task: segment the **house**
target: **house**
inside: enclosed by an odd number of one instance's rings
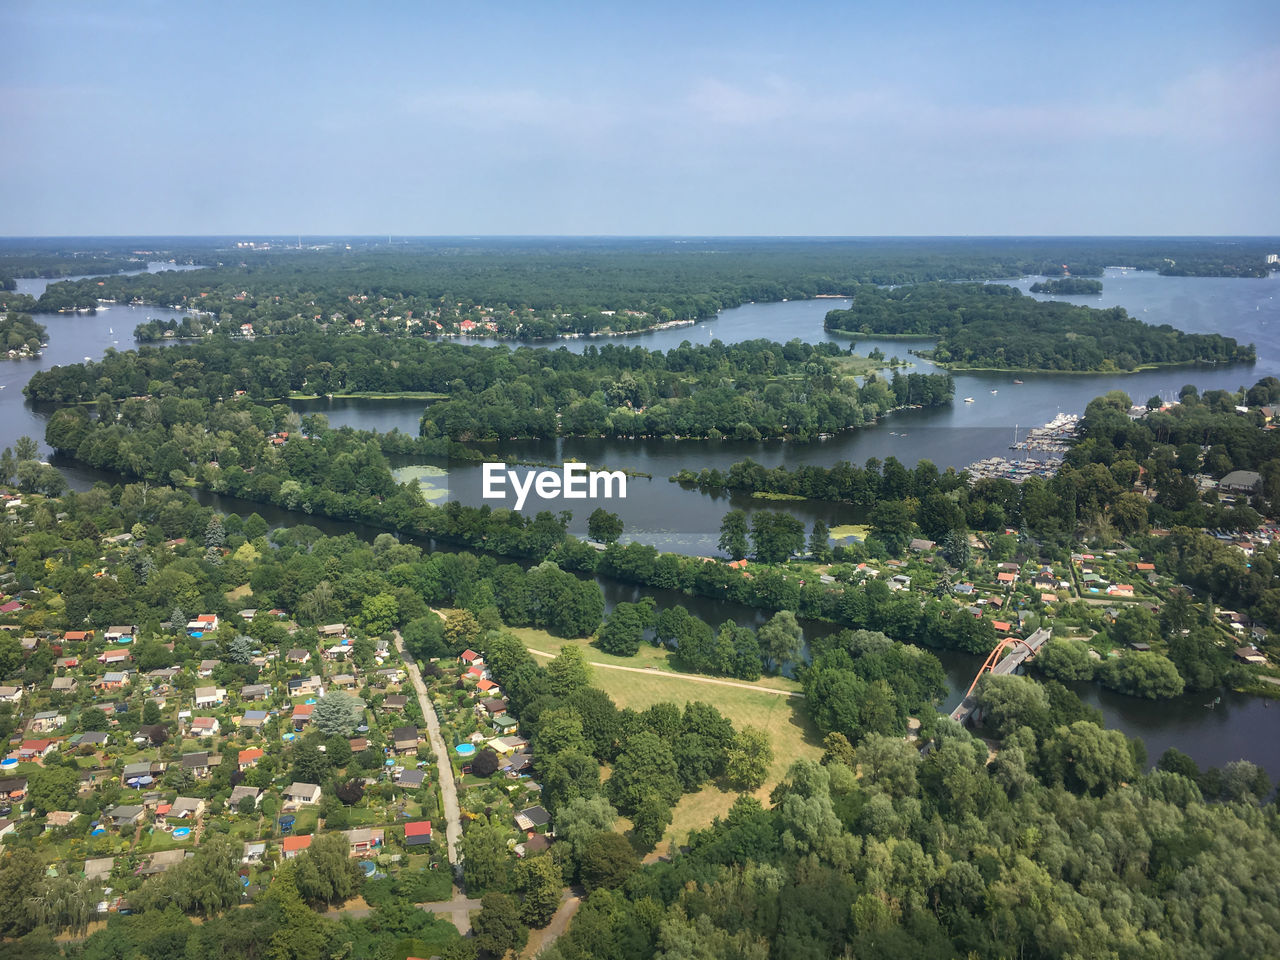
[[[391,738],[396,753],[417,752],[419,735],[416,727],[407,725],[398,727],[392,731]]]
[[[252,621],[258,612],[256,608],[246,608],[239,611],[237,615],[243,620],[247,622]]]
[[[347,632],[346,624],[340,623],[321,626],[318,630],[319,635],[323,638],[341,638],[346,636]]]
[[[1150,652],[1151,648],[1149,644],[1139,641],[1133,641],[1129,643],[1129,647],[1136,652]]]
[[[305,696],[314,694],[322,690],[322,680],[317,674],[307,677],[294,677],[287,681],[287,685],[289,696]]]
[[[476,686],[477,693],[496,695],[500,693],[500,686],[491,679],[485,678],[479,681]]]
[[[1134,589],[1132,585],[1126,584],[1115,584],[1107,588],[1106,594],[1111,595],[1132,596]]]
[[[933,550],[936,546],[936,542],[928,539],[912,538],[909,543],[909,549],[914,552],[925,552]]]
[[[429,844],[432,838],[432,828],[430,820],[405,823],[405,846],[419,846]]]
[[[206,737],[218,734],[220,727],[219,721],[215,718],[211,717],[197,717],[192,720],[190,730],[191,734],[195,737]]]
[[[141,823],[146,809],[140,805],[116,805],[104,811],[104,816],[111,826],[121,828],[131,827]]]
[[[21,801],[25,798],[28,779],[24,776],[0,780],[0,801],[11,802]]]
[[[255,807],[260,805],[263,796],[261,788],[253,787],[242,784],[234,788],[228,800],[228,806],[238,811],[240,803],[246,798],[253,799]]]
[[[221,705],[225,698],[227,691],[221,688],[211,687],[197,687],[195,691],[195,707],[200,708],[210,708]]]
[[[191,818],[198,819],[206,812],[206,801],[199,798],[180,797],[174,801],[167,815],[172,818],[183,819]]]
[[[522,830],[528,832],[545,828],[550,822],[550,814],[541,806],[531,806],[518,813],[515,818],[516,825]]]
[[[63,638],[65,642],[84,642],[92,640],[94,636],[94,630],[86,631],[66,631]]]
[[[98,662],[104,665],[118,665],[129,661],[133,658],[129,650],[123,649],[111,649],[105,651],[97,657]]]
[[[146,674],[147,678],[161,687],[167,689],[170,682],[182,672],[178,667],[168,667],[166,668],[160,668],[150,671]]]
[[[56,751],[59,742],[51,739],[29,739],[22,742],[19,748],[19,755],[21,760],[32,760],[41,759]]]
[[[91,684],[93,688],[101,690],[115,690],[120,689],[126,685],[129,681],[128,672],[111,671],[106,673]]]
[[[1237,648],[1234,652],[1234,656],[1236,660],[1243,663],[1259,665],[1266,665],[1268,661],[1265,655],[1252,646]]]
[[[150,856],[146,865],[140,868],[137,872],[139,876],[151,876],[165,872],[172,867],[186,859],[188,852],[184,848],[155,852]]]
[[[300,704],[294,707],[292,714],[292,720],[295,730],[300,731],[310,720],[315,708],[315,704]]]
[[[245,843],[242,858],[242,864],[247,865],[253,865],[261,862],[266,852],[266,841],[250,841]]]
[[[1229,493],[1244,494],[1255,494],[1261,489],[1261,476],[1257,471],[1237,470],[1229,473],[1220,480],[1218,486],[1219,490]]]
[[[0,703],[18,703],[22,698],[24,690],[21,687],[12,685],[0,686]]]
[[[76,691],[78,684],[75,678],[63,676],[64,677],[57,677],[53,680],[51,688],[53,692],[70,694]]]
[[[384,832],[382,828],[359,828],[348,830],[343,832],[349,844],[349,855],[353,857],[365,856],[374,852],[383,845]]]
[[[1147,572],[1155,572],[1155,564],[1146,562],[1138,562],[1131,564],[1131,568],[1140,573]]]
[[[1005,621],[993,620],[992,625],[993,629],[999,633],[1007,633],[1011,631],[1012,627],[1011,623]]]
[[[187,623],[186,628],[187,632],[193,637],[201,637],[204,633],[211,632],[217,629],[219,622],[218,618],[216,614],[204,614],[198,616]]]
[[[201,678],[207,678],[211,677],[214,671],[221,665],[221,661],[216,659],[207,659],[200,661],[197,670],[197,676]]]
[[[142,761],[126,765],[121,776],[122,784],[133,788],[139,788],[150,785],[160,775],[164,772],[166,765],[160,762]]]
[[[953,588],[953,593],[964,596],[969,596],[973,594],[975,589],[973,584],[967,582],[954,585]]]
[[[286,803],[297,805],[319,804],[322,792],[320,786],[313,784],[295,782],[283,793],[283,798]]]
[[[997,582],[1003,585],[1011,585],[1017,582],[1018,577],[1017,573],[1006,571],[1000,571],[996,576]]]
[[[480,705],[489,716],[491,718],[499,717],[507,713],[508,707],[508,702],[502,698],[490,698],[482,701]]]
[[[249,748],[238,752],[238,770],[245,771],[254,766],[264,756],[264,751],[260,748]]]
[[[406,789],[416,789],[421,787],[424,783],[426,779],[425,773],[419,769],[410,769],[403,772],[397,781],[398,785]]]
[[[310,847],[312,839],[312,835],[305,835],[303,836],[290,836],[285,838],[282,845],[283,858],[287,860],[295,858],[301,853]]]
[[[890,578],[888,582],[889,588],[893,590],[902,590],[909,589],[911,584],[911,577],[903,574],[897,574]]]
[[[253,701],[265,699],[270,695],[270,687],[264,684],[248,684],[241,689],[240,695],[243,700],[249,701]]]
[[[128,625],[118,625],[109,627],[104,633],[104,640],[109,642],[126,643],[133,641],[137,629],[136,626]]]
[[[340,689],[351,689],[355,687],[357,683],[355,676],[348,674],[339,674],[332,677],[330,681],[332,687]]]
[[[181,767],[199,780],[210,776],[212,764],[208,752],[202,751],[183,755],[181,759]]]
[[[42,733],[51,732],[58,729],[66,724],[67,720],[66,716],[56,711],[49,710],[37,712],[28,726],[28,731]]]
[[[52,829],[66,827],[77,819],[81,814],[77,811],[52,811],[47,814],[45,826],[46,831]]]
[[[89,731],[84,733],[76,735],[68,742],[77,747],[88,747],[95,748],[105,746],[108,742],[109,738],[107,732],[97,731]]]
[[[465,664],[470,665],[475,662],[483,662],[483,659],[480,654],[468,648],[460,655],[459,659]]]
[[[515,731],[519,725],[518,721],[512,716],[503,714],[503,716],[497,717],[492,720],[492,724],[497,732],[504,735]]]
[[[269,715],[267,710],[249,710],[238,720],[238,724],[242,729],[256,731],[261,729],[265,724]]]
[[[356,738],[351,738],[349,741],[349,746],[353,753],[359,753],[367,750],[369,745],[367,738],[361,737]]]
[[[531,765],[532,761],[532,757],[526,753],[515,753],[501,769],[510,777],[517,777],[526,772]]]
[[[310,658],[309,652],[300,648],[292,648],[287,652],[286,657],[287,662],[294,664],[299,664],[307,662]]]

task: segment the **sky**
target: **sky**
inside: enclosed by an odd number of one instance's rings
[[[112,235],[1272,235],[1280,233],[1280,26],[1273,2],[984,3],[878,2],[579,3],[557,2],[262,2],[89,4],[9,0],[0,5],[0,131],[0,236]]]

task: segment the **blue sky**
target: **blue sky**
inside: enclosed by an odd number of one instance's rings
[[[1272,3],[712,3],[304,3],[55,3],[8,0],[0,8],[6,55],[0,59],[0,235],[285,234],[606,234],[891,235],[994,234],[1274,234],[1280,232],[1280,30]]]

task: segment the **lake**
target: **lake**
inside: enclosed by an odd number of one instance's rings
[[[1180,278],[1108,270],[1102,296],[1061,298],[1098,306],[1124,305],[1134,317],[1191,331],[1216,332],[1258,345],[1258,361],[1251,365],[1165,369],[1125,376],[1023,375],[1024,385],[1014,386],[1011,374],[958,374],[955,406],[893,414],[880,424],[814,444],[659,441],[558,440],[504,444],[495,453],[551,463],[568,458],[651,473],[653,479],[628,478],[628,500],[608,503],[624,519],[628,537],[686,553],[714,553],[720,518],[729,508],[787,508],[809,523],[820,516],[830,525],[857,520],[851,508],[832,504],[769,503],[736,496],[683,490],[666,479],[682,467],[722,467],[748,456],[766,464],[857,462],[894,455],[909,467],[925,456],[940,466],[962,467],[981,457],[1005,454],[1015,430],[1045,423],[1059,411],[1081,412],[1089,400],[1111,389],[1124,389],[1137,403],[1154,394],[1174,394],[1187,382],[1203,389],[1234,389],[1280,371],[1280,275],[1264,279]],[[1207,693],[1152,703],[1087,685],[1078,692],[1102,710],[1108,724],[1145,740],[1152,760],[1174,745],[1205,766],[1245,757],[1280,775],[1280,739],[1265,734],[1280,716],[1280,703],[1226,693],[1212,710]],[[51,344],[40,359],[0,362],[0,447],[25,434],[41,439],[49,412],[26,403],[20,391],[33,371],[133,347],[132,328],[150,317],[179,318],[181,313],[160,308],[113,305],[96,315],[40,315]],[[822,330],[824,313],[848,302],[817,300],[743,305],[699,324],[632,336],[558,341],[552,344],[580,353],[588,344],[625,343],[666,350],[682,343],[760,339],[851,342]],[[416,433],[422,402],[336,398],[294,403],[299,412],[325,412],[333,425]],[[328,533],[355,532],[370,539],[378,530],[203,494],[201,500],[229,512],[258,512],[273,525],[313,524]],[[646,589],[663,606],[679,602],[714,624],[728,618],[755,626],[764,618],[754,609]],[[941,651],[951,693],[945,710],[957,704],[979,663],[973,656]],[[450,496],[479,505],[478,465],[454,465],[449,480]],[[608,606],[640,596],[640,588],[600,579]],[[888,356],[904,356],[911,342],[858,338],[858,353],[880,346]],[[83,489],[110,476],[59,463],[72,485]],[[19,281],[19,289],[37,295],[49,281]],[[525,509],[565,509],[565,501],[537,504],[532,497]],[[587,509],[577,511],[570,528],[584,534]],[[807,638],[832,630],[831,624],[805,624]],[[1036,277],[1008,281],[1026,292]],[[914,358],[922,372],[933,367]],[[973,395],[975,404],[958,402]]]

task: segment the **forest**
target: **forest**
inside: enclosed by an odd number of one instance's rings
[[[1095,294],[1102,293],[1103,285],[1101,281],[1092,279],[1076,277],[1064,277],[1040,281],[1032,284],[1029,289],[1031,293],[1039,293],[1055,295],[1072,295]]]
[[[31,316],[10,311],[0,318],[0,359],[32,356],[39,352],[47,337],[47,330],[42,324],[35,322]]]
[[[233,329],[250,322],[258,334],[293,332],[315,324],[364,327],[398,333],[475,333],[529,340],[568,334],[637,330],[668,322],[706,318],[743,303],[851,293],[858,285],[994,279],[1028,275],[1100,276],[1104,266],[1120,263],[1151,271],[1171,264],[1208,275],[1266,276],[1265,248],[1253,240],[1225,246],[1220,241],[1088,239],[1022,240],[976,239],[693,239],[399,240],[389,245],[363,238],[345,242],[326,241],[295,250],[292,243],[253,250],[228,249],[225,242],[169,239],[158,243],[148,256],[210,265],[204,270],[52,283],[39,301],[42,312],[94,307],[99,298],[200,309]],[[0,277],[37,269],[47,276],[95,272],[72,253],[16,251],[7,258],[0,248]],[[96,273],[112,274],[116,265],[105,259]]]
[[[939,405],[951,402],[953,385],[949,374],[896,374],[891,382],[869,375],[861,385],[841,371],[841,350],[833,344],[773,343],[761,340],[735,344],[682,345],[665,353],[609,344],[582,352],[495,348],[359,335],[311,333],[294,337],[283,356],[277,342],[235,340],[223,335],[209,342],[124,353],[109,350],[102,361],[57,367],[34,374],[24,390],[31,399],[80,402],[145,397],[213,402],[240,394],[257,399],[287,398],[293,393],[436,391],[449,398],[428,407],[422,420],[422,435],[463,441],[565,435],[732,437],[738,440],[785,436],[800,440],[857,427],[901,405]]]
[[[1257,356],[1254,348],[1216,334],[1186,334],[1168,325],[1152,326],[1130,317],[1122,307],[1100,309],[1061,302],[1039,301],[1005,285],[928,283],[891,288],[859,286],[849,310],[830,310],[824,321],[825,328],[836,333],[934,337],[937,345],[919,354],[952,369],[1100,372],[1132,371],[1153,365],[1250,362]]]

